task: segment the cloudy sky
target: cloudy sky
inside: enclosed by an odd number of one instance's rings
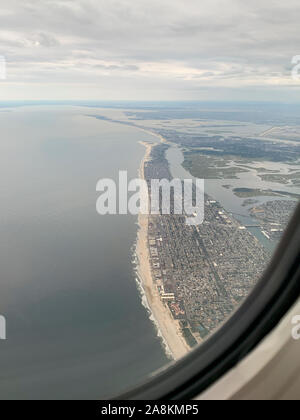
[[[17,99],[171,100],[281,100],[287,102],[300,101],[300,82],[291,77],[292,57],[300,54],[300,0],[294,0],[128,0],[0,0],[0,55],[5,57],[7,64],[7,80],[0,80],[0,100]]]

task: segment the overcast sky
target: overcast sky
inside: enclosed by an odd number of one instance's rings
[[[225,100],[267,100],[300,101],[300,82],[291,78],[292,57],[300,54],[300,0],[71,0],[0,0],[0,54],[7,60],[7,80],[0,80],[0,100],[13,99],[57,99],[140,100]]]

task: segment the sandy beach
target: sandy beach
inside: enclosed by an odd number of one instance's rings
[[[141,283],[146,296],[147,302],[150,309],[155,320],[161,336],[162,336],[168,351],[174,360],[178,360],[191,350],[190,349],[182,335],[180,329],[179,322],[174,320],[168,307],[163,304],[152,276],[148,244],[148,220],[149,216],[140,214],[138,220],[139,227],[136,252],[139,263],[138,264],[138,272]],[[152,148],[156,144],[142,143],[146,148],[146,152],[144,158],[141,163],[139,176],[144,179],[144,165],[147,160],[149,160]]]
[[[155,137],[159,139],[161,143],[168,143],[168,141],[162,136],[161,135],[151,131],[150,129],[146,129],[141,127],[136,126],[136,128],[140,129],[142,131]],[[148,145],[148,143],[144,142],[140,142],[146,147],[146,150]],[[146,158],[147,156],[148,150],[147,150],[146,151]],[[151,146],[152,147],[155,145]],[[150,152],[151,154],[151,149]]]

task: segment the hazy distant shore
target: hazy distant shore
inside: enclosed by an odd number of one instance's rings
[[[191,350],[183,337],[180,329],[179,322],[173,318],[168,307],[163,304],[153,278],[151,270],[148,242],[148,220],[149,216],[139,214],[138,221],[139,228],[137,242],[136,253],[138,261],[138,273],[147,301],[148,306],[152,314],[160,335],[164,341],[166,353],[172,356],[173,360],[178,360]],[[144,179],[144,164],[150,159],[151,151],[156,144],[142,143],[146,148],[146,152],[140,167],[139,176]],[[159,135],[159,137],[162,142],[162,138]]]

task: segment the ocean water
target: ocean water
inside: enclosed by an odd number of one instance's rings
[[[90,116],[86,108],[66,106],[36,107],[14,108],[0,112],[1,139],[0,144],[0,312],[7,319],[7,341],[0,341],[0,399],[95,399],[113,396],[133,386],[169,362],[159,337],[139,294],[132,262],[132,255],[137,232],[136,216],[99,216],[96,212],[96,182],[101,178],[118,179],[118,170],[128,170],[129,178],[136,177],[145,149],[138,141],[155,141],[151,135],[133,128],[98,120]]]

